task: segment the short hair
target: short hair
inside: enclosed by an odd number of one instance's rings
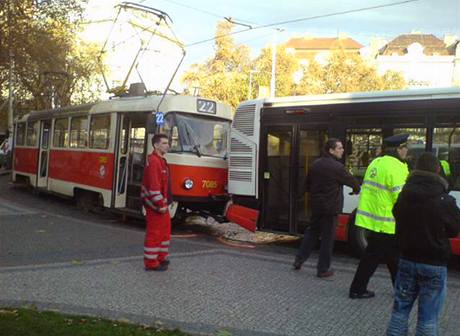
[[[324,151],[327,153],[329,153],[329,150],[332,149],[334,150],[337,146],[337,143],[341,142],[341,140],[337,138],[329,138],[326,142],[324,147]]]
[[[435,155],[430,152],[423,152],[419,157],[416,163],[416,169],[419,170],[426,171],[434,173],[438,172],[440,168],[440,164],[438,159]]]
[[[157,133],[159,134],[155,134],[152,138],[152,146],[159,143],[161,139],[165,139],[169,140],[168,136],[166,134],[162,133]]]

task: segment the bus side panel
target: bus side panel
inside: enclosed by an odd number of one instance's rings
[[[38,148],[28,148],[16,147],[14,150],[14,170],[17,172],[21,172],[28,173],[33,175],[37,175],[38,163]]]
[[[197,197],[208,197],[211,195],[221,195],[226,194],[225,186],[227,185],[227,169],[222,168],[203,167],[171,164],[169,165],[172,183],[172,192],[174,196]],[[188,190],[184,188],[184,182],[186,179],[190,179],[194,181],[194,185],[192,189]]]
[[[77,183],[83,185],[93,186],[99,188],[111,190],[112,186],[114,167],[114,157],[113,153],[107,153],[78,151],[52,150],[50,154],[49,177],[58,180]]]

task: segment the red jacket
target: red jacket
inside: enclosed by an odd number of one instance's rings
[[[148,158],[144,170],[143,180],[141,190],[141,196],[144,206],[158,212],[161,210],[166,210],[168,207],[168,200],[169,196],[168,191],[169,169],[166,160],[154,152],[148,156]]]

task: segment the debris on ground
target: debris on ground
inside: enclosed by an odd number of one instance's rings
[[[232,222],[220,223],[211,218],[212,217],[205,218],[198,216],[189,216],[180,226],[185,229],[188,228],[194,231],[205,233],[228,240],[239,242],[258,244],[265,244],[296,241],[300,238],[297,236],[257,231],[255,233],[251,232]]]

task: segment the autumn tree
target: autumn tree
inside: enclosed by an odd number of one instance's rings
[[[235,107],[243,100],[247,98],[249,77],[248,77],[250,65],[249,47],[242,45],[237,45],[231,35],[233,24],[228,21],[222,21],[218,23],[216,31],[215,50],[215,55],[202,64],[194,64],[184,75],[182,80],[190,90],[196,87],[200,87],[200,95],[227,103]]]
[[[379,75],[376,68],[363,60],[359,54],[354,54],[346,53],[344,49],[340,48],[332,51],[328,59],[322,65],[312,59],[304,70],[304,76],[296,90],[300,94],[314,94],[367,91],[374,91],[396,89],[400,89],[404,88],[406,84],[403,76],[399,73],[393,71],[389,71],[382,76]]]
[[[97,90],[96,76],[97,72],[97,46],[80,41],[77,36],[81,26],[85,0],[63,0],[31,1],[9,0],[6,4],[0,7],[0,45],[4,46],[0,52],[0,91],[2,100],[6,100],[8,81],[8,70],[11,58],[13,68],[15,100],[18,104],[26,105],[27,108],[35,109],[50,108],[53,102],[55,106],[63,106],[89,98],[93,99]]]
[[[299,63],[296,57],[287,50],[285,46],[280,45],[276,49],[276,63],[275,72],[276,84],[275,82],[276,90],[276,96],[283,96],[292,95],[294,88],[294,74],[299,68]],[[268,47],[263,49],[255,61],[255,79],[254,84],[257,86],[270,86],[272,70],[272,47]]]

